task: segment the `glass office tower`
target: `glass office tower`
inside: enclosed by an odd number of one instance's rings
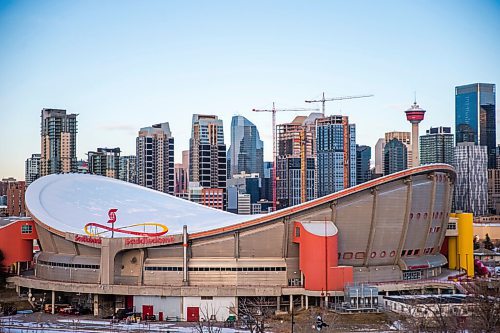
[[[455,114],[456,124],[456,143],[467,142],[472,142],[478,145],[487,146],[488,160],[488,168],[492,169],[496,167],[496,138],[495,91],[496,89],[494,84],[477,83],[468,85],[455,87],[455,102],[456,110]]]
[[[227,158],[229,167],[229,178],[242,172],[249,174],[254,173],[258,173],[260,177],[263,177],[263,142],[255,125],[243,116],[233,116],[231,124],[231,144],[227,154]]]

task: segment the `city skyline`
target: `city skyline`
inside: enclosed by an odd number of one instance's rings
[[[251,108],[270,108],[274,100],[279,107],[307,107],[303,100],[320,97],[324,90],[327,97],[362,94],[375,94],[372,98],[326,104],[327,115],[345,114],[356,127],[358,144],[374,147],[377,140],[389,131],[411,131],[403,112],[412,101],[415,90],[418,103],[428,111],[420,129],[442,126],[451,127],[454,134],[455,86],[477,83],[500,83],[500,69],[494,65],[500,49],[500,43],[495,43],[495,31],[500,31],[500,6],[492,0],[478,3],[432,2],[412,3],[353,4],[321,2],[321,12],[304,4],[282,3],[228,3],[192,4],[149,2],[143,6],[128,2],[35,3],[0,1],[0,43],[5,51],[0,56],[0,105],[1,143],[16,138],[16,145],[0,144],[0,178],[12,176],[23,180],[25,160],[35,153],[40,153],[40,110],[44,108],[64,109],[70,114],[78,114],[77,158],[81,159],[96,147],[120,147],[124,155],[134,154],[137,131],[149,124],[169,122],[176,141],[175,161],[180,162],[181,151],[188,149],[192,114],[215,114],[225,123],[225,144],[229,145],[229,126],[232,115],[243,115],[256,125],[264,142],[264,160],[272,160],[270,115],[251,113]],[[289,123],[296,116],[305,113],[278,114],[278,123]],[[408,24],[417,19],[420,26]],[[468,48],[461,46],[466,39]]]

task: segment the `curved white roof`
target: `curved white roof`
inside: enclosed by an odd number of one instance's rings
[[[211,208],[137,185],[102,176],[83,174],[52,174],[38,179],[29,186],[26,192],[26,205],[32,216],[43,224],[60,231],[81,234],[85,234],[84,227],[87,223],[93,222],[110,227],[108,213],[110,209],[117,209],[115,229],[143,223],[156,223],[166,225],[169,230],[167,235],[182,233],[183,225],[187,225],[190,233],[213,229],[255,219],[256,215],[238,215]],[[150,226],[135,226],[125,230],[156,232],[157,228]],[[136,235],[129,235],[118,232],[114,237],[130,237]],[[107,232],[99,236],[109,237],[111,232]]]

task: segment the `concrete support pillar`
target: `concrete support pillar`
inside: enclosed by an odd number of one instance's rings
[[[385,294],[385,296],[389,296],[389,291],[386,291]]]
[[[422,288],[421,290],[421,294],[424,295],[425,293],[425,288]]]
[[[17,262],[16,267],[17,265],[17,274],[19,277],[21,270],[21,262]]]
[[[305,305],[306,311],[308,308],[308,297],[309,296],[305,295]]]
[[[54,314],[55,314],[55,299],[56,295],[54,290],[52,290],[51,305],[51,313]]]
[[[93,299],[93,312],[94,316],[98,316],[99,314],[99,296],[98,294],[94,294]]]
[[[281,303],[280,305],[281,297],[279,296],[277,296],[277,309],[275,310],[280,311]]]
[[[290,299],[289,312],[292,313],[293,309],[293,295],[290,295]]]
[[[20,297],[21,293],[21,287],[17,285],[16,286],[16,291],[19,297]]]
[[[328,308],[328,296],[325,296],[324,303],[325,301],[325,308]]]
[[[301,295],[301,309],[305,308],[304,307],[304,297],[305,296]]]
[[[456,289],[454,287],[452,290],[452,294],[455,294],[456,293]]]
[[[441,288],[437,288],[437,294],[441,294]]]

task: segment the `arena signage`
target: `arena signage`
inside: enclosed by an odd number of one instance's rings
[[[74,237],[74,241],[81,243],[92,244],[102,244],[102,239],[99,237],[93,237],[85,235],[75,235]]]
[[[166,237],[151,237],[129,238],[125,238],[124,241],[125,246],[144,245],[157,245],[170,244],[175,242],[176,240],[174,236],[170,236]]]
[[[168,227],[160,223],[152,222],[136,223],[129,225],[115,227],[117,220],[117,208],[112,208],[108,210],[109,220],[106,222],[111,224],[111,227],[107,225],[94,222],[87,223],[84,227],[85,232],[88,236],[95,237],[107,236],[109,233],[112,239],[115,233],[119,234],[149,237],[157,237],[165,235],[168,231]]]

